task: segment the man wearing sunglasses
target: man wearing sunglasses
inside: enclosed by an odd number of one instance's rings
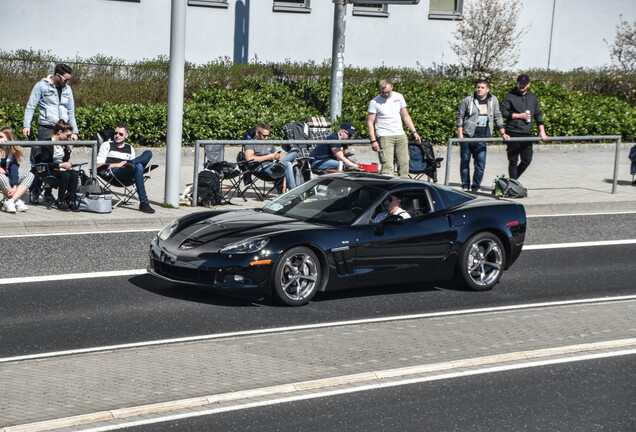
[[[38,128],[38,140],[45,140],[50,138],[54,126],[60,119],[69,122],[73,128],[70,140],[78,140],[78,128],[75,117],[75,110],[73,93],[70,86],[66,83],[71,79],[72,68],[66,64],[60,63],[55,66],[54,74],[42,79],[33,88],[25,110],[23,125],[23,135],[28,138],[31,133],[31,123],[36,107],[39,107]]]
[[[146,150],[139,156],[135,158],[135,150],[126,140],[129,135],[129,131],[128,126],[124,123],[119,123],[116,128],[112,140],[106,141],[101,145],[98,153],[96,162],[98,171],[106,170],[110,170],[111,175],[122,180],[134,180],[136,185],[140,203],[139,210],[145,213],[154,213],[155,211],[149,204],[144,182],[144,171],[152,156],[151,150]]]
[[[393,195],[389,195],[383,202],[383,206],[387,210],[378,214],[372,219],[372,223],[378,223],[385,219],[388,215],[394,215],[399,217],[402,219],[408,219],[412,216],[405,210],[400,207],[401,203],[401,198]]]
[[[419,145],[421,142],[421,138],[417,131],[407,110],[407,106],[404,98],[400,93],[394,92],[392,83],[387,80],[381,80],[379,87],[381,93],[369,103],[367,123],[372,149],[377,152],[382,166],[381,170],[382,174],[394,175],[394,160],[397,159],[398,173],[400,177],[408,177],[409,167],[409,158],[408,141],[402,125],[403,120]]]

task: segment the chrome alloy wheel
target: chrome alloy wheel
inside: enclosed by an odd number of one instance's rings
[[[282,291],[286,297],[295,302],[302,301],[314,294],[317,287],[317,283],[319,279],[319,267],[316,263],[315,258],[307,253],[299,252],[286,258],[282,267],[280,284]]]
[[[472,244],[466,258],[467,274],[475,285],[482,287],[487,287],[493,284],[499,279],[503,266],[504,255],[499,244],[492,238],[486,237],[477,240]]]

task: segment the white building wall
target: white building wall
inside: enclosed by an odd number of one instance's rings
[[[44,0],[1,0],[4,19],[0,31],[0,50],[30,49],[50,51],[63,59],[86,58],[99,54],[116,57],[130,61],[169,55],[170,15],[171,0],[143,0],[139,3],[113,0],[65,0],[61,3]],[[334,6],[332,0],[311,0],[311,14],[272,12],[272,0],[230,0],[228,9],[187,6],[186,60],[196,63],[206,63],[220,57],[277,62],[288,60],[321,62],[331,57]],[[554,6],[554,26],[550,65],[552,69],[568,70],[579,67],[596,67],[611,63],[604,39],[613,42],[620,13],[630,22],[636,21],[636,0],[516,0],[522,7],[520,26],[532,25],[520,46],[520,60],[515,69],[547,68]],[[389,18],[352,16],[352,5],[347,6],[345,64],[358,67],[391,66],[429,67],[435,64],[454,64],[457,60],[449,45],[457,22],[428,19],[428,0],[422,0],[415,6],[389,6]],[[249,5],[249,17],[244,13]]]

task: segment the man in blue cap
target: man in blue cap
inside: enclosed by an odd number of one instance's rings
[[[334,170],[341,169],[343,165],[355,169],[359,168],[358,164],[350,159],[345,155],[345,151],[349,147],[345,144],[337,143],[331,144],[320,144],[311,152],[310,156],[315,159],[312,162],[312,170]],[[354,126],[349,121],[341,124],[338,131],[328,136],[325,140],[347,140],[352,138],[356,135]]]

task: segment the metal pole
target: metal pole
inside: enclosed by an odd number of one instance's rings
[[[548,71],[550,69],[551,55],[553,38],[554,22],[555,14],[556,0],[553,0],[553,4],[552,17],[550,32],[549,46],[548,59],[547,67]]]
[[[172,0],[171,11],[171,28],[170,51],[169,82],[166,154],[166,170],[164,203],[174,207],[179,207],[179,190],[183,112],[184,79],[185,45],[186,1],[180,0]]]
[[[331,89],[330,90],[330,120],[333,125],[341,115],[343,88],[345,35],[346,19],[346,0],[334,0],[334,20],[333,31],[332,54]]]
[[[620,136],[616,138],[615,159],[614,172],[613,179],[612,194],[616,193],[618,174],[619,170],[620,152],[621,142],[621,138]]]

